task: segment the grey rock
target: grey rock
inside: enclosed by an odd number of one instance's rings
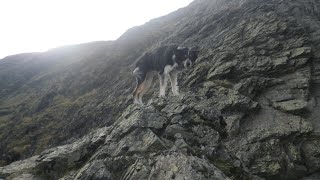
[[[272,102],[279,102],[293,99],[293,95],[290,91],[290,89],[283,89],[281,90],[272,90],[265,92],[265,95],[268,100]]]
[[[302,149],[302,151],[306,161],[306,164],[310,172],[315,172],[319,170],[320,168],[320,147],[319,149],[320,143],[318,142],[320,142],[319,138],[314,138],[316,139],[312,139],[305,142],[303,142]]]
[[[240,121],[243,117],[244,115],[245,114],[241,113],[239,114],[229,115],[231,116],[226,117],[225,121],[227,125],[226,126],[226,130],[230,136],[234,136],[240,132]]]
[[[34,175],[28,173],[24,173],[16,177],[12,178],[12,180],[40,180],[40,178],[34,176]]]
[[[130,166],[126,172],[121,178],[121,179],[126,180],[137,180],[148,179],[149,173],[150,175],[151,168],[147,160],[142,158],[138,158],[135,162],[135,163]]]
[[[167,148],[166,147],[165,145],[159,137],[150,130],[146,129],[147,130],[135,130],[119,141],[113,142],[108,145],[109,147],[108,149],[111,156],[117,156],[122,155],[125,153],[134,154],[151,152],[156,151],[154,152],[160,151]]]
[[[238,136],[239,137],[230,140],[230,142],[226,143],[228,149],[234,151],[237,157],[242,160],[246,164],[250,164],[250,171],[260,176],[274,177],[278,176],[278,178],[291,178],[295,176],[302,176],[307,172],[307,168],[303,164],[301,154],[302,153],[301,149],[295,146],[293,142],[283,142],[283,137],[294,137],[312,132],[312,125],[307,121],[299,116],[289,115],[273,109],[264,107],[263,110],[253,117],[248,117],[242,125],[244,128]],[[281,165],[283,161],[287,162],[285,166]],[[284,148],[282,144],[287,144]],[[282,174],[283,170],[287,173]]]
[[[230,179],[226,175],[213,165],[208,164],[206,160],[202,159],[192,156],[187,156],[182,154],[176,153],[171,154],[163,155],[157,158],[157,162],[151,170],[150,174],[149,179],[190,179],[225,179]]]
[[[277,102],[273,103],[273,107],[275,107],[277,109],[291,113],[297,113],[305,111],[307,108],[308,102],[302,100],[294,99],[296,100],[291,100],[287,101]]]
[[[112,179],[112,175],[107,169],[103,161],[104,160],[96,160],[85,165],[79,172],[75,177],[74,179],[85,180],[110,180]]]
[[[312,174],[306,177],[299,179],[302,180],[316,180],[320,179],[320,173],[316,173]]]
[[[105,127],[97,130],[71,144],[66,145],[46,150],[39,155],[26,159],[22,161],[18,161],[6,166],[0,168],[0,175],[11,178],[15,178],[28,177],[36,179],[45,179],[47,178],[52,179],[56,179],[65,173],[67,169],[70,169],[77,166],[80,163],[85,161],[89,154],[90,154],[104,142],[104,138],[109,131],[109,128]]]
[[[27,176],[25,175],[22,175],[21,171],[22,172],[33,171],[37,164],[36,160],[40,157],[38,156],[34,156],[32,157],[21,161],[17,161],[15,162],[10,164],[10,165],[2,167],[0,167],[0,175],[6,177],[13,178],[17,177],[18,179],[20,175],[20,177]],[[31,175],[27,175],[28,176],[30,176]]]

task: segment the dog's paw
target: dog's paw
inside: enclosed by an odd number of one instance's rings
[[[174,97],[175,96],[179,96],[181,94],[178,92],[173,92]]]
[[[133,101],[133,104],[138,105],[143,105],[143,102],[139,101]]]

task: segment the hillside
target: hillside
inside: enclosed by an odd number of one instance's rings
[[[133,27],[115,41],[90,43],[53,49],[43,53],[33,53],[10,56],[0,60],[0,167],[0,177],[11,179],[184,179],[320,179],[320,107],[319,103],[320,87],[320,2],[315,0],[196,0],[188,6],[170,14],[153,20],[141,26]],[[200,47],[200,56],[194,69],[182,71],[179,77],[181,96],[177,97],[157,98],[158,86],[156,82],[145,98],[146,106],[133,105],[131,94],[134,87],[134,79],[131,74],[136,58],[149,49],[171,43]]]

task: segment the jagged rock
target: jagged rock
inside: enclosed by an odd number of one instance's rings
[[[185,141],[180,133],[176,133],[178,134],[175,134],[175,137],[176,139],[174,143],[174,150],[178,150],[185,154],[192,153],[190,154],[195,154],[194,150],[190,147],[191,146],[187,144],[186,141]]]
[[[92,132],[90,135],[86,136],[72,144],[61,146],[44,151],[36,160],[37,164],[35,168],[37,174],[43,174],[47,175],[52,178],[56,178],[61,176],[61,174],[64,174],[67,169],[72,168],[76,166],[83,161],[85,161],[89,154],[93,152],[104,142],[105,136],[109,133],[110,129],[106,127],[96,130],[96,132]]]
[[[301,180],[316,180],[320,179],[320,173],[315,173],[313,174],[308,176],[300,179]]]
[[[242,123],[243,128],[237,138],[231,139],[227,144],[228,149],[232,150],[241,160],[251,168],[251,172],[260,176],[266,176],[269,178],[292,178],[296,176],[302,176],[308,171],[303,162],[301,155],[302,152],[300,148],[296,147],[294,137],[309,133],[312,131],[312,127],[310,123],[301,117],[285,114],[270,108],[262,108],[264,109],[255,116],[246,118],[246,122]],[[286,162],[286,166],[282,166],[282,162]],[[287,140],[280,140],[287,136]],[[286,147],[282,146],[286,143]]]
[[[135,163],[130,166],[127,171],[121,178],[121,179],[128,180],[137,180],[148,179],[151,169],[151,167],[146,159],[138,158],[135,162]]]
[[[282,53],[285,55],[290,58],[297,58],[301,56],[310,55],[311,51],[311,48],[309,47],[300,47],[295,49]]]
[[[309,103],[303,100],[291,100],[287,101],[277,102],[273,103],[273,106],[277,109],[291,113],[297,113],[302,112],[307,109],[308,104]]]
[[[34,176],[34,175],[28,173],[24,173],[20,175],[11,179],[15,180],[40,180],[40,178]]]
[[[239,83],[234,86],[234,89],[242,94],[250,97],[253,98],[257,95],[257,93],[263,89],[277,85],[283,83],[281,80],[273,78],[269,78],[256,76],[252,76],[252,77],[241,79]]]
[[[242,113],[237,114],[231,115],[225,118],[225,121],[227,125],[226,126],[226,130],[230,136],[234,136],[239,133],[240,129],[240,121],[244,116],[244,114]]]
[[[75,177],[75,179],[84,180],[93,180],[91,179],[98,180],[112,180],[112,176],[110,172],[107,169],[103,161],[104,160],[97,160],[95,161],[94,161],[85,165]]]
[[[265,95],[268,100],[272,102],[279,102],[284,101],[291,100],[293,99],[293,95],[290,91],[290,89],[280,89],[278,90],[271,90],[266,92]]]
[[[7,166],[1,167],[0,168],[0,177],[4,177],[12,179],[26,176],[21,172],[33,171],[37,164],[36,160],[37,160],[39,156],[34,156],[32,157],[21,161],[17,161]],[[28,174],[27,176],[29,176]]]
[[[116,141],[108,142],[108,146],[106,152],[104,153],[107,153],[111,156],[117,156],[125,154],[142,154],[150,152],[155,152],[164,150],[166,147],[164,143],[160,138],[149,129],[136,129],[122,138],[122,139]]]
[[[157,163],[155,165],[151,170],[149,178],[152,179],[185,179],[189,180],[196,179],[222,179],[220,180],[230,179],[226,175],[217,168],[209,163],[205,160],[192,156],[187,156],[182,154],[174,153],[173,154],[161,155],[156,159]]]
[[[147,108],[141,107],[134,105],[130,105],[122,115],[120,119],[116,122],[111,133],[111,136],[116,137],[131,131],[133,129],[138,127],[143,128],[148,128],[161,129],[167,123],[167,119],[165,117],[158,113],[153,111],[151,108]]]
[[[220,64],[216,66],[218,67],[211,68],[208,73],[207,78],[207,79],[222,78],[226,76],[230,73],[232,73],[232,69],[236,64],[236,62],[227,62],[224,64]]]
[[[311,173],[318,171],[320,168],[320,140],[318,139],[310,139],[312,140],[308,140],[302,144],[302,149],[303,155],[305,158],[306,165]]]
[[[56,179],[65,173],[69,169],[76,167],[79,163],[83,163],[95,149],[99,147],[104,141],[106,134],[108,134],[110,129],[106,127],[104,128],[98,129],[94,132],[71,144],[61,146],[44,151],[40,155],[32,157],[22,161],[18,161],[2,168],[0,166],[0,176],[4,176],[10,178],[15,178],[28,177],[36,179],[45,179],[47,178],[52,179]],[[25,174],[24,172],[30,172]]]

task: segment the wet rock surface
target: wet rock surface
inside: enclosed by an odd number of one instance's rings
[[[174,28],[167,27],[162,29],[161,19],[129,31],[118,40],[121,42],[132,38],[138,43],[161,40],[163,44],[175,42],[190,46],[199,45],[201,52],[195,67],[181,72],[179,80],[182,95],[157,98],[158,87],[153,88],[145,99],[146,105],[140,106],[131,104],[131,99],[122,99],[113,104],[119,106],[119,114],[112,117],[112,123],[102,128],[94,130],[89,134],[71,143],[46,150],[38,155],[0,167],[0,176],[9,179],[140,179],[313,179],[319,178],[320,164],[320,128],[319,123],[320,73],[320,2],[312,0],[303,1],[255,0],[232,1],[220,0],[213,1],[205,0],[196,0],[188,7],[166,17],[162,20],[171,23],[176,23]],[[143,27],[160,28],[165,33],[158,36],[154,35],[151,41],[134,39]],[[127,48],[137,44],[123,44],[119,43]],[[125,83],[131,82],[128,75]],[[146,37],[152,36],[145,32]],[[123,92],[129,96],[129,92]]]

